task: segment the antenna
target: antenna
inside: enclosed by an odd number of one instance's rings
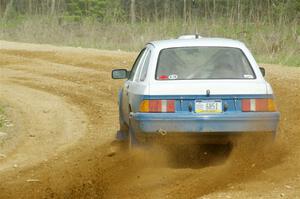
[[[199,37],[199,35],[197,26],[197,24],[195,28],[196,28],[195,38],[198,39]]]

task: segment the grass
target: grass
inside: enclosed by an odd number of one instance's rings
[[[198,31],[200,35],[208,37],[223,37],[237,39],[243,41],[251,50],[256,58],[259,62],[272,63],[294,66],[300,66],[300,24],[296,19],[291,22],[271,24],[262,21],[252,22],[248,21],[240,22],[236,22],[225,18],[213,19],[199,19],[189,23],[183,23],[181,19],[176,19],[168,21],[150,22],[143,22],[132,25],[127,23],[115,23],[109,24],[105,23],[101,23],[91,19],[86,19],[79,22],[72,21],[59,18],[52,18],[41,16],[33,16],[29,17],[21,16],[9,21],[0,21],[2,27],[0,31],[0,39],[25,42],[42,43],[48,43],[58,45],[63,45],[81,47],[87,47],[103,49],[133,51],[137,51],[143,47],[149,41],[162,39],[175,38],[180,35],[194,33]]]

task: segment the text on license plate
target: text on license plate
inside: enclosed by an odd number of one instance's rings
[[[196,100],[195,103],[195,112],[198,113],[221,113],[222,111],[222,101],[220,100]]]

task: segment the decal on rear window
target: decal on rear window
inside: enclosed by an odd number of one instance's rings
[[[158,77],[160,78],[158,79],[163,80],[168,80],[168,76],[166,75],[162,75]]]
[[[168,78],[168,79],[173,80],[175,80],[179,77],[175,74],[171,74],[173,75],[169,75]]]

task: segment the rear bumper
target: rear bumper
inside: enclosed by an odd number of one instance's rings
[[[257,132],[262,131],[267,132],[271,132],[275,133],[278,125],[280,115],[279,112],[249,112],[247,113],[233,113],[211,114],[182,113],[131,113],[130,118],[132,126],[136,132],[147,133],[153,133],[161,131],[167,132],[178,133],[207,133],[211,132],[222,133],[249,132]]]

